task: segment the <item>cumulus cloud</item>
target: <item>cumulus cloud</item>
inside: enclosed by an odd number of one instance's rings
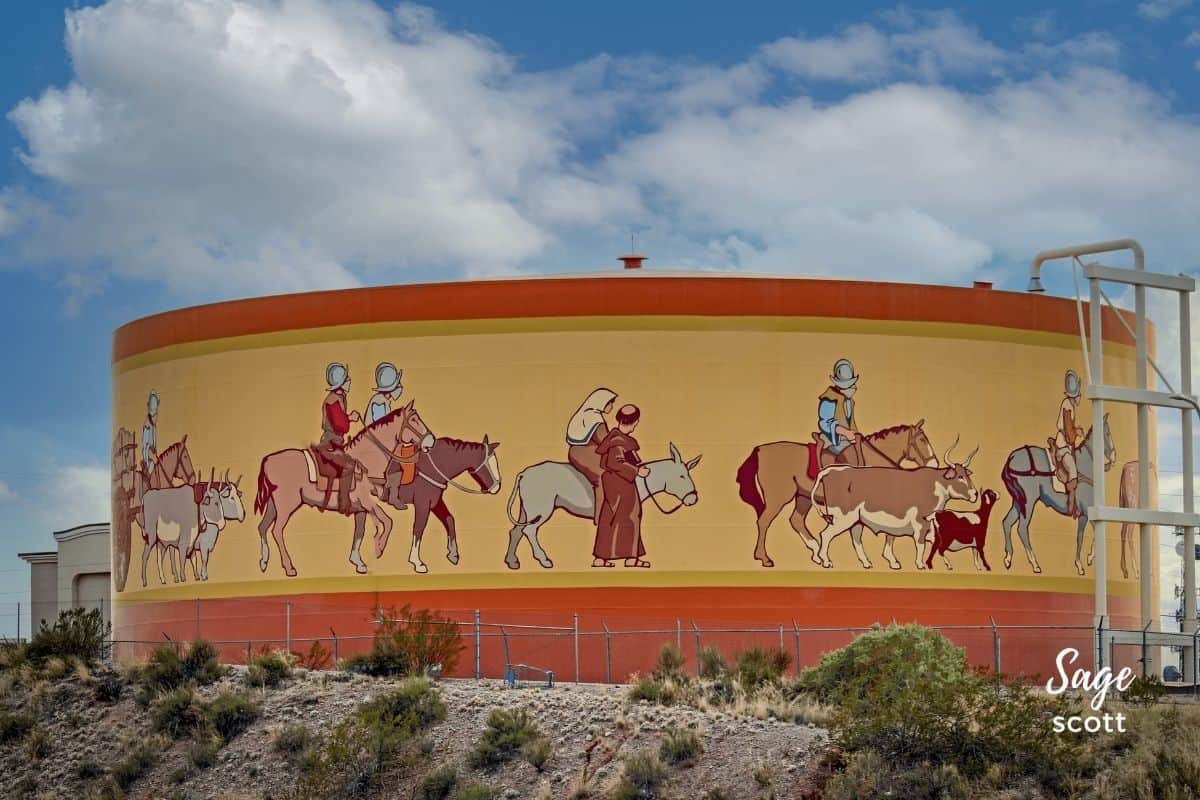
[[[1168,18],[1191,5],[1193,0],[1146,0],[1139,3],[1137,7],[1138,14],[1147,19],[1154,21],[1160,21]]]
[[[17,105],[8,115],[25,141],[21,159],[45,191],[0,192],[0,231],[28,263],[65,264],[69,312],[103,290],[108,272],[226,296],[358,284],[418,266],[455,275],[515,274],[609,260],[578,255],[604,241],[625,242],[629,229],[650,230],[668,252],[651,252],[655,264],[957,281],[1055,244],[1136,231],[1159,255],[1186,257],[1185,236],[1199,212],[1200,124],[1173,112],[1167,97],[1119,72],[1120,43],[1102,32],[1056,40],[1044,25],[1036,42],[1002,48],[952,12],[893,11],[832,32],[781,37],[726,65],[601,54],[552,71],[528,72],[496,42],[445,28],[428,8],[406,4],[389,13],[364,0],[111,0],[102,6],[69,11],[66,38],[74,79]]]
[[[111,480],[108,467],[89,465],[67,465],[58,470],[39,487],[36,518],[41,525],[51,530],[59,530],[85,523],[108,522],[111,516]]]
[[[19,494],[14,490],[4,481],[0,481],[0,505],[3,505],[13,503],[19,500]]]

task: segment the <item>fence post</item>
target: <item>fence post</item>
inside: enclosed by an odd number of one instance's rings
[[[1193,632],[1193,646],[1192,650],[1193,656],[1193,695],[1196,696],[1200,687],[1200,673],[1196,671],[1200,666],[1200,650],[1197,649],[1197,645],[1200,644],[1200,627]]]
[[[287,601],[285,610],[286,616],[286,636],[285,649],[289,654],[291,651],[291,613],[292,605],[291,601]]]
[[[333,667],[336,668],[339,660],[339,644],[336,632],[331,626],[330,630],[333,642]]]
[[[477,608],[474,612],[474,656],[475,660],[474,669],[474,675],[477,680],[481,677],[481,641],[480,618],[480,612]]]
[[[682,654],[682,630],[681,621],[678,617],[676,620],[676,648],[679,653]]]
[[[778,628],[779,638],[779,647],[780,651],[785,651],[784,632],[784,627],[781,623]]]
[[[1001,647],[999,633],[994,617],[988,616],[992,626],[993,642],[993,667],[997,684],[1000,682],[1001,662]]]
[[[498,625],[502,637],[504,652],[505,672],[507,673],[511,663],[509,644],[506,631],[503,625]]]
[[[1105,617],[1102,615],[1098,621],[1097,630],[1097,659],[1096,668],[1098,672],[1104,666],[1103,649],[1103,641],[1104,621]]]
[[[800,660],[801,656],[800,647],[800,630],[793,617],[792,624],[794,635],[795,663],[795,672],[797,677],[799,676],[801,669],[801,665]]]
[[[17,605],[16,641],[19,646],[21,640],[21,604],[18,600]]]
[[[246,657],[245,664],[249,665],[251,661],[251,657],[252,643],[248,640],[246,644]]]
[[[579,638],[580,631],[579,628],[579,613],[573,613],[573,633],[574,655],[575,679],[576,684],[580,682],[580,661]]]
[[[690,620],[694,636],[696,664],[696,673],[699,678],[701,673],[702,661],[701,631],[695,623],[694,620]]]
[[[606,675],[606,683],[612,684],[611,640],[610,632],[607,626],[606,622],[602,621],[602,628],[604,633],[605,651]]]
[[[1142,650],[1141,654],[1142,676],[1146,678],[1147,672],[1148,651],[1147,638],[1147,631],[1153,621],[1153,620],[1147,622],[1142,631]]]

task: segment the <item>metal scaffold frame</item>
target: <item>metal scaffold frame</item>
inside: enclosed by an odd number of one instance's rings
[[[1095,620],[1101,630],[1107,615],[1107,581],[1106,522],[1138,524],[1142,565],[1140,588],[1142,624],[1149,628],[1157,622],[1157,596],[1148,565],[1152,563],[1154,543],[1152,525],[1178,526],[1184,530],[1184,633],[1196,633],[1196,594],[1195,539],[1200,517],[1195,510],[1194,485],[1193,414],[1200,414],[1192,383],[1190,297],[1196,287],[1193,277],[1146,272],[1143,247],[1135,240],[1124,239],[1049,250],[1038,253],[1033,260],[1028,291],[1041,293],[1040,269],[1047,260],[1071,259],[1075,280],[1081,342],[1088,384],[1086,395],[1092,402],[1094,430],[1103,430],[1105,402],[1129,403],[1137,406],[1138,478],[1138,508],[1115,508],[1105,504],[1105,460],[1097,458],[1092,462],[1095,505],[1086,512],[1095,532]],[[1153,407],[1178,409],[1181,414],[1183,490],[1183,512],[1167,512],[1149,507],[1149,409]],[[1176,392],[1148,352],[1146,324],[1146,288],[1174,291],[1178,294],[1181,361],[1180,386]],[[1134,388],[1106,385],[1103,380],[1102,304],[1112,307],[1118,320],[1134,338],[1136,359]],[[1104,292],[1100,282],[1105,281],[1134,286],[1134,327],[1131,331],[1124,317]],[[1134,269],[1117,268],[1094,262],[1084,263],[1080,257],[1129,250],[1134,258]],[[1090,349],[1084,326],[1077,271],[1081,271],[1089,283]],[[1189,645],[1184,660],[1186,681],[1195,682],[1195,654]],[[1148,389],[1148,366],[1153,368],[1169,391],[1163,392]],[[1108,648],[1099,647],[1100,659]]]

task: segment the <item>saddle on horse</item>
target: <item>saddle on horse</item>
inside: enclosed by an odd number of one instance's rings
[[[831,443],[821,432],[812,432],[813,443],[807,445],[809,455],[807,473],[810,480],[814,480],[821,469],[833,465],[840,465],[861,466],[857,451],[848,446],[839,453],[834,453],[830,448]]]
[[[348,515],[352,513],[351,495],[362,473],[361,464],[339,450],[335,451],[341,459],[333,457],[330,451],[317,444],[309,446],[317,473],[317,489],[324,492],[323,500],[318,510],[322,511],[334,509],[330,504],[331,495],[336,491],[338,495],[338,504],[336,508],[340,513]]]
[[[397,452],[393,454],[385,471],[381,498],[384,502],[393,503],[399,486],[406,486],[412,484],[417,474],[418,449],[416,443],[402,443]],[[400,504],[399,508],[403,508],[405,504]]]

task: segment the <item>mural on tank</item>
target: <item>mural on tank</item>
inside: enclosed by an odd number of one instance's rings
[[[375,371],[376,382],[365,416],[350,408],[351,371],[344,362],[331,362],[325,368],[326,389],[320,407],[321,436],[310,446],[273,451],[260,460],[254,509],[259,516],[260,570],[266,572],[270,558],[269,534],[274,541],[284,573],[291,578],[300,574],[286,546],[286,529],[293,515],[303,506],[354,518],[349,561],[359,575],[369,572],[360,552],[368,519],[373,524],[374,558],[382,559],[394,524],[387,506],[398,512],[413,511],[412,540],[408,559],[415,573],[429,572],[419,553],[422,537],[430,515],[437,517],[447,533],[447,561],[457,565],[459,557],[455,520],[442,496],[450,485],[469,494],[496,494],[502,486],[496,452],[500,442],[489,442],[487,435],[477,442],[433,435],[415,408],[415,400],[393,409],[402,393],[401,372],[390,362],[380,362]],[[477,488],[456,481],[465,473]],[[355,423],[362,427],[351,435]]]
[[[166,556],[173,583],[186,582],[189,565],[195,580],[207,581],[209,559],[220,533],[230,521],[243,522],[245,517],[239,478],[231,481],[228,468],[219,480],[213,467],[207,481],[199,480],[188,449],[186,435],[159,452],[157,445],[160,398],[153,389],[148,396],[140,449],[135,433],[121,426],[114,437],[112,480],[113,511],[111,535],[115,586],[119,593],[125,590],[131,562],[132,528],[135,523],[140,530],[143,543],[141,571],[141,585],[148,586],[148,567],[151,556],[157,556],[157,575],[160,586],[167,584],[163,561]]]
[[[664,515],[698,503],[698,494],[691,472],[700,462],[701,455],[685,461],[675,444],[670,442],[668,458],[645,461],[633,433],[641,423],[641,409],[628,402],[615,411],[613,427],[609,427],[609,415],[613,415],[618,393],[603,387],[593,390],[568,421],[566,433],[567,461],[543,461],[518,472],[506,509],[511,526],[504,562],[511,569],[520,569],[517,547],[523,539],[528,544],[534,559],[545,569],[554,565],[538,539],[539,531],[558,509],[591,522],[595,529],[591,566],[595,568],[613,568],[620,562],[624,567],[650,568],[642,533],[642,506],[649,498]],[[672,509],[664,509],[657,497],[665,495],[677,502]]]
[[[1088,509],[1093,503],[1091,475],[1095,456],[1098,450],[1095,432],[1089,427],[1085,432],[1077,423],[1081,384],[1075,370],[1067,370],[1064,377],[1064,395],[1058,410],[1055,435],[1046,439],[1047,446],[1025,444],[1011,451],[1000,475],[1013,503],[1001,522],[1005,544],[1004,567],[1011,568],[1013,559],[1012,530],[1014,524],[1034,574],[1042,571],[1031,541],[1030,524],[1038,503],[1075,521],[1074,567],[1079,576],[1086,573],[1081,559]],[[1106,413],[1102,435],[1104,470],[1109,471],[1117,458]]]

